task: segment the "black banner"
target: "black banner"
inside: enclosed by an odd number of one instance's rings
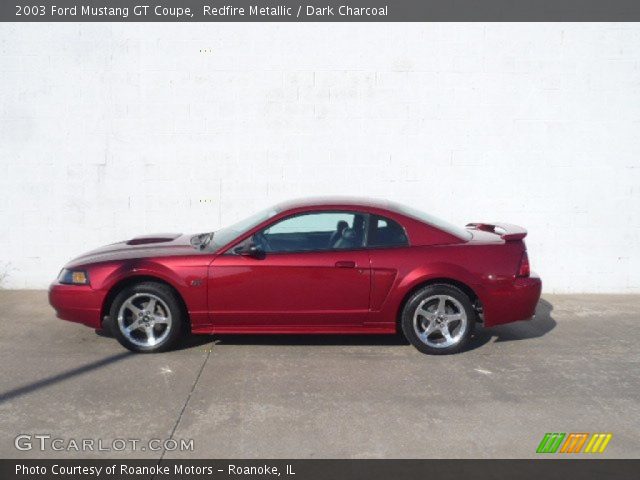
[[[640,2],[636,0],[395,0],[329,0],[316,3],[306,0],[167,0],[155,3],[120,0],[3,0],[0,4],[0,21],[5,22],[379,22],[420,22],[479,21],[488,22],[509,21],[513,22],[598,21],[634,22],[640,20]]]
[[[426,479],[434,480],[483,479],[511,479],[528,480],[579,479],[583,480],[622,479],[637,479],[640,460],[626,460],[578,459],[562,460],[542,459],[538,460],[182,460],[167,460],[159,462],[152,460],[0,460],[0,477],[4,480],[25,479],[58,480],[99,479],[109,480],[132,479],[228,480],[233,478],[252,479],[286,478],[290,480],[340,480],[344,479],[393,480]]]

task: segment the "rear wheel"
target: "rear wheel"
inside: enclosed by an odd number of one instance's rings
[[[457,353],[465,347],[472,335],[475,325],[475,312],[468,296],[459,289],[453,286],[444,284],[438,284],[425,287],[413,294],[406,304],[402,313],[401,324],[403,332],[408,341],[422,353],[438,355]]]
[[[110,312],[113,334],[121,344],[131,351],[147,353],[165,351],[173,347],[182,336],[184,317],[181,306],[174,292],[165,285],[153,282],[144,282],[126,288],[117,295],[112,304]]]

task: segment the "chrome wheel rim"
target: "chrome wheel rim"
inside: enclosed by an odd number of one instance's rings
[[[172,323],[172,317],[168,306],[163,300],[154,294],[144,293],[136,293],[124,301],[118,312],[118,325],[121,332],[129,341],[138,346],[145,347],[153,347],[163,342],[169,334]]]
[[[421,301],[415,311],[413,317],[413,325],[415,333],[424,344],[436,348],[445,348],[455,345],[461,341],[467,329],[468,320],[464,307],[457,299],[448,295],[433,295]]]

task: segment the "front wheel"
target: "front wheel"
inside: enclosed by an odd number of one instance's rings
[[[472,335],[475,325],[475,312],[468,296],[462,291],[454,286],[443,284],[438,284],[422,288],[412,295],[405,305],[402,313],[401,324],[403,332],[408,341],[422,353],[438,355],[457,353],[465,347]]]
[[[143,282],[124,289],[115,297],[110,310],[113,334],[122,345],[131,351],[147,353],[165,351],[173,347],[181,337],[184,318],[181,306],[174,292],[167,286],[153,282]]]

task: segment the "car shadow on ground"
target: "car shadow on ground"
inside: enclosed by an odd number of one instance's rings
[[[357,346],[361,345],[382,346],[389,346],[408,345],[408,341],[400,334],[393,335],[214,335],[213,337],[218,345],[240,345],[323,346]],[[551,315],[553,308],[552,304],[543,299],[537,305],[535,319],[487,328],[478,328],[469,344],[465,350],[470,351],[489,343],[492,339],[496,342],[501,342],[532,339],[542,337],[555,328],[556,322]],[[193,336],[185,341],[193,341]],[[211,340],[211,335],[203,337]],[[194,345],[202,345],[205,341]]]
[[[171,351],[189,350],[188,349],[200,347],[204,345],[212,343],[214,337],[210,335],[185,335]],[[115,340],[115,337],[111,331],[107,329],[96,329],[95,332],[98,336],[106,338],[110,338]]]
[[[379,346],[386,346],[409,345],[403,336],[398,334],[382,335],[324,335],[314,334],[304,335],[292,334],[272,335],[215,335],[214,337],[219,345],[248,345],[315,346],[341,345],[348,346],[366,345]]]
[[[502,342],[526,340],[542,337],[551,331],[556,327],[557,323],[552,317],[553,305],[548,301],[541,299],[536,308],[535,317],[530,320],[521,321],[508,324],[477,329],[473,338],[466,349],[467,351],[476,349],[492,341],[497,342]]]
[[[207,344],[232,345],[317,346],[329,345],[336,346],[388,346],[409,345],[401,334],[394,335],[214,335],[191,335],[184,338],[174,350],[187,350],[197,348]],[[554,329],[557,323],[552,317],[553,305],[542,298],[537,306],[535,319],[489,328],[479,328],[465,351],[474,350],[491,341],[501,342],[532,339],[542,337]],[[118,353],[58,374],[43,378],[31,383],[0,393],[0,405],[33,392],[120,361],[134,357],[131,352],[124,350]],[[112,337],[111,333],[100,330],[95,332],[100,336]]]

